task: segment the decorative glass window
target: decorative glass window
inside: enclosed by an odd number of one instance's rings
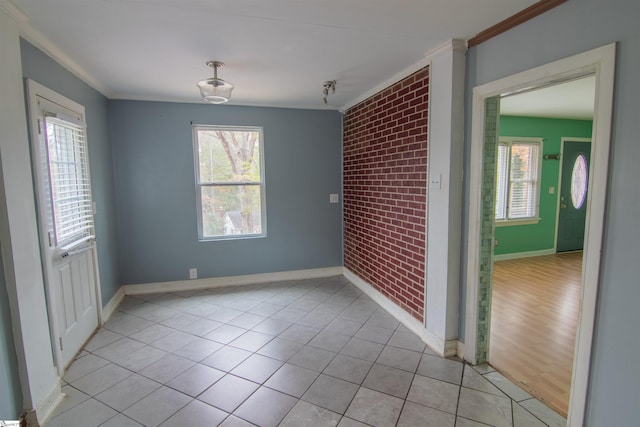
[[[194,126],[194,148],[197,204],[198,204],[198,228],[200,240],[210,240],[249,237],[260,237],[266,235],[265,210],[265,193],[262,145],[262,128],[254,127]]]
[[[580,154],[576,159],[572,170],[571,181],[571,198],[574,209],[580,209],[583,205],[586,197],[588,180],[587,161],[584,154]]]
[[[498,145],[496,179],[496,203],[495,220],[500,221],[516,221],[537,220],[539,203],[539,189],[541,150],[542,139],[529,138],[501,138]]]

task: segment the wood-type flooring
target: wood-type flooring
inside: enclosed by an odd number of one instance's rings
[[[570,391],[575,339],[579,309],[582,262],[582,251],[537,257],[500,261],[494,263],[492,294],[490,350],[489,361],[492,366],[512,381],[566,418]]]

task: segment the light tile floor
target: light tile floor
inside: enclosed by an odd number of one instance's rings
[[[211,426],[332,426],[347,427],[370,426],[478,427],[490,425],[524,427],[565,426],[565,420],[511,383],[488,366],[471,367],[459,361],[438,357],[407,329],[341,276],[327,278],[195,291],[128,296],[110,320],[89,342],[71,365],[63,380],[64,400],[46,427]]]

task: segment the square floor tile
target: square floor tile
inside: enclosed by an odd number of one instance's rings
[[[531,399],[520,402],[520,405],[528,411],[535,415],[538,418],[551,427],[562,427],[566,426],[566,419],[565,419],[557,413],[536,399]]]
[[[283,309],[281,305],[274,304],[263,302],[250,309],[249,312],[255,314],[262,316],[269,317],[273,315]]]
[[[369,425],[367,424],[362,423],[359,421],[354,420],[345,416],[340,421],[337,427],[369,427]]]
[[[199,362],[224,346],[223,344],[213,341],[201,338],[197,338],[196,340],[174,351],[173,354],[197,362]]]
[[[62,392],[64,395],[62,402],[56,407],[53,416],[56,416],[68,410],[89,399],[90,396],[71,386],[67,384],[62,386]]]
[[[285,393],[300,398],[319,375],[319,373],[305,368],[286,363],[277,371],[273,374],[265,384],[266,386]]]
[[[253,423],[262,427],[274,427],[278,425],[291,409],[297,403],[297,399],[290,396],[268,388],[262,387],[249,397],[239,408],[234,411],[234,415]]]
[[[324,427],[336,427],[341,418],[341,415],[309,403],[303,401],[299,401],[279,425],[279,427],[299,427],[303,426]]]
[[[160,387],[160,384],[138,374],[134,374],[95,396],[96,399],[119,411],[124,410]]]
[[[206,365],[220,370],[226,372],[230,371],[251,355],[251,352],[233,347],[225,346],[200,362]]]
[[[511,399],[462,387],[460,391],[460,396],[457,414],[462,417],[470,419],[498,427],[510,427],[512,423]]]
[[[206,316],[207,318],[223,323],[225,323],[242,314],[242,311],[229,308],[225,308],[223,307]]]
[[[320,375],[303,396],[302,399],[306,401],[343,415],[351,401],[358,390],[358,386],[352,383],[325,375]]]
[[[228,415],[227,413],[195,399],[160,425],[163,427],[210,426],[218,426]]]
[[[179,410],[188,404],[192,399],[186,395],[167,387],[163,386],[153,392],[124,411],[124,414],[148,427],[157,426]]]
[[[227,344],[234,340],[243,334],[247,332],[247,329],[235,326],[225,324],[215,329],[205,336],[206,338],[223,344]]]
[[[226,375],[201,394],[197,399],[214,406],[227,412],[232,412],[257,389],[259,385],[250,381],[231,375]]]
[[[410,332],[404,332],[400,330],[396,330],[389,340],[387,344],[396,347],[419,352],[423,352],[425,348],[425,344],[414,334]]]
[[[143,427],[141,424],[126,416],[121,413],[111,418],[105,423],[100,425],[100,427]]]
[[[334,357],[335,357],[336,353],[309,346],[305,346],[297,353],[288,360],[289,363],[319,372],[322,372]]]
[[[284,331],[279,334],[279,338],[283,338],[289,340],[295,341],[303,344],[307,344],[312,338],[321,331],[318,329],[312,328],[300,325],[296,325],[294,324]]]
[[[454,384],[419,375],[415,375],[407,397],[407,400],[450,413],[455,414],[458,402],[459,393],[460,387]]]
[[[153,322],[137,317],[133,317],[122,321],[109,324],[108,329],[114,332],[124,335],[130,335],[136,332],[153,325]]]
[[[283,362],[264,356],[258,354],[254,354],[248,358],[231,371],[232,374],[249,380],[261,384],[264,382],[275,372],[282,366]]]
[[[154,324],[133,334],[129,335],[130,338],[149,344],[173,332],[173,329],[163,325],[159,324]]]
[[[547,424],[543,422],[520,405],[516,402],[512,402],[513,419],[514,423],[514,427],[543,427],[552,426],[556,427],[559,426],[566,427],[566,420],[562,419],[557,421],[562,421],[555,424],[551,422]]]
[[[337,353],[343,348],[350,339],[350,337],[345,335],[325,330],[316,335],[308,344],[309,345]]]
[[[341,351],[340,353],[353,357],[373,362],[377,359],[384,347],[382,344],[356,338],[352,338]]]
[[[404,405],[396,427],[413,427],[417,426],[424,427],[454,427],[456,420],[453,414],[448,413],[407,401]]]
[[[250,329],[254,327],[266,319],[266,317],[255,314],[249,313],[244,313],[227,322],[227,324],[240,327],[246,329]]]
[[[168,352],[172,352],[196,340],[198,338],[193,335],[179,331],[175,331],[158,340],[154,341],[151,345],[155,347]]]
[[[196,364],[166,383],[166,385],[190,396],[195,397],[211,386],[214,383],[223,377],[225,373],[216,369],[200,364]]]
[[[283,361],[287,360],[300,350],[304,345],[298,342],[297,342],[277,337],[257,351],[259,354]]]
[[[484,378],[488,380],[513,400],[520,401],[526,400],[532,398],[532,396],[498,372],[490,372],[483,376]]]
[[[100,402],[94,399],[88,399],[69,410],[56,416],[46,423],[46,427],[95,427],[105,422],[109,419],[117,415],[117,412]]]
[[[145,344],[126,337],[102,347],[92,352],[96,355],[113,362],[130,353],[144,346]]]
[[[170,380],[186,370],[195,364],[193,361],[177,356],[168,353],[166,356],[139,371],[140,374],[151,379],[161,383],[164,383]]]
[[[64,376],[64,380],[70,383],[80,378],[85,375],[94,371],[110,363],[108,360],[99,357],[92,354],[88,354],[74,361],[68,369]]]
[[[365,423],[371,425],[381,427],[391,427],[395,426],[401,412],[403,404],[403,400],[392,396],[362,387],[361,386],[345,414],[348,417]]]
[[[71,383],[73,387],[91,396],[98,394],[123,380],[132,374],[132,372],[114,364],[108,364],[90,373]]]
[[[148,345],[144,346],[116,360],[115,363],[132,371],[138,371],[159,360],[167,355],[168,353],[164,351]]]
[[[221,423],[219,427],[255,427],[255,425],[248,422],[237,417],[233,415],[230,415],[222,424]]]
[[[323,371],[324,374],[344,380],[358,384],[361,384],[374,363],[365,360],[353,358],[352,357],[338,354]]]
[[[214,330],[223,325],[223,323],[217,321],[201,318],[196,321],[188,324],[179,328],[180,331],[201,337],[205,336]]]
[[[412,382],[413,374],[405,371],[379,364],[374,364],[362,384],[364,387],[392,395],[402,399],[406,398],[408,392]]]
[[[265,320],[251,329],[254,331],[275,336],[281,333],[292,325],[292,323],[288,321],[278,319],[273,317]]]
[[[383,350],[376,361],[377,363],[399,369],[413,373],[415,372],[421,360],[422,354],[418,352],[395,347],[387,345]]]
[[[487,379],[476,371],[469,365],[465,365],[463,375],[462,386],[468,388],[505,397],[505,394],[501,391]]]
[[[461,384],[463,367],[462,363],[454,360],[446,359],[440,357],[427,354],[423,354],[422,358],[417,370],[418,374],[429,377],[456,384]]]
[[[347,319],[337,318],[332,321],[326,326],[325,331],[335,332],[343,335],[352,336],[356,334],[363,324],[360,322],[353,321]]]
[[[229,345],[238,348],[249,351],[254,352],[258,350],[274,338],[272,335],[263,334],[253,331],[248,331],[234,340],[229,343]]]
[[[392,330],[376,326],[368,325],[366,322],[365,325],[355,334],[355,338],[371,341],[381,344],[386,344],[392,336],[394,331]]]
[[[123,338],[123,336],[114,332],[110,331],[109,329],[101,328],[91,339],[84,348],[86,351],[93,352],[98,349],[112,343],[117,341]]]

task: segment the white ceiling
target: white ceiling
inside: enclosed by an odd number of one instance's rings
[[[568,82],[502,98],[500,104],[500,113],[505,115],[558,118],[592,120],[594,111],[595,93],[595,75]]]
[[[110,98],[147,100],[201,102],[195,82],[211,77],[211,70],[204,63],[212,58],[227,63],[218,76],[236,85],[231,103],[241,105],[261,105],[303,108],[322,108],[322,82],[337,79],[337,94],[329,96],[329,108],[339,108],[352,102],[423,60],[426,54],[451,39],[466,39],[533,4],[537,0],[47,0],[12,0],[30,18],[23,32],[26,38],[47,52]]]

